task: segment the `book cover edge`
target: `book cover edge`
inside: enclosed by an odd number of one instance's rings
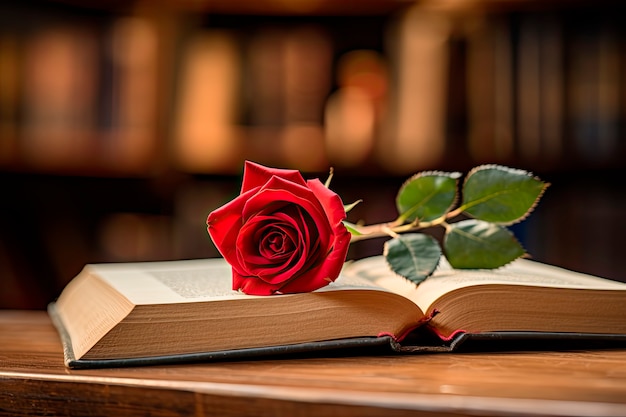
[[[475,333],[463,332],[448,342],[438,344],[406,345],[394,340],[391,336],[373,337],[362,337],[268,347],[252,348],[147,357],[119,359],[76,359],[73,351],[71,339],[62,320],[56,310],[56,306],[54,302],[48,304],[48,313],[59,334],[63,347],[64,362],[67,367],[73,369],[108,368],[155,365],[166,365],[207,362],[234,359],[253,359],[275,357],[295,354],[356,349],[361,353],[366,353],[367,349],[383,348],[386,353],[412,354],[457,352],[484,347],[491,351],[500,349],[492,347],[498,342],[511,344],[515,350],[528,350],[522,345],[529,342],[534,348],[551,350],[550,343],[558,342],[562,348],[569,349],[606,348],[626,346],[626,334],[556,333],[552,332],[508,331]]]
[[[63,322],[56,310],[56,306],[54,302],[48,304],[48,313],[60,337],[63,347],[64,362],[67,367],[73,369],[106,368],[191,363],[236,359],[256,358],[336,350],[357,349],[361,351],[368,348],[385,348],[390,353],[392,349],[392,336],[372,337],[359,337],[316,342],[308,342],[295,344],[266,347],[237,349],[217,351],[154,356],[148,357],[117,359],[76,359],[72,346],[72,342]]]

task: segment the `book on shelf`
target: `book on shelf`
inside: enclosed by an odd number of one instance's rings
[[[608,23],[588,33],[584,31],[571,36],[568,52],[572,55],[567,70],[567,86],[569,97],[567,104],[569,120],[570,148],[573,155],[583,161],[591,162],[606,161],[616,154],[619,145],[620,95],[620,77],[623,81],[620,69],[620,44],[615,29]]]
[[[10,165],[16,157],[18,148],[17,135],[17,122],[19,99],[19,91],[18,86],[20,79],[19,59],[20,53],[17,36],[9,34],[0,33],[0,165]]]
[[[388,137],[379,151],[382,165],[391,172],[400,173],[410,172],[415,166],[432,166],[441,160],[445,150],[446,138],[446,109],[449,104],[447,97],[447,85],[450,68],[448,45],[452,32],[453,26],[450,18],[444,14],[422,10],[416,7],[411,9],[398,20],[397,28],[393,31],[391,57],[393,64],[391,69],[396,75],[398,87],[391,93],[389,107],[389,132],[385,133]]]
[[[347,263],[341,275],[334,283],[314,292],[267,296],[251,296],[232,290],[230,267],[220,258],[176,261],[87,265],[66,287],[48,311],[63,340],[66,365],[74,368],[140,365],[251,357],[331,349],[384,346],[393,352],[455,351],[469,340],[496,340],[553,339],[626,340],[626,284],[575,272],[523,259],[497,270],[455,270],[442,263],[433,276],[417,286],[389,271],[382,255]]]
[[[20,80],[18,93],[21,100],[18,133],[20,158],[30,166],[59,169],[77,164],[91,157],[94,137],[92,133],[97,126],[98,110],[98,90],[100,58],[98,51],[98,33],[91,27],[74,27],[67,24],[60,24],[43,27],[26,38],[23,43],[23,50],[19,50]]]
[[[505,161],[513,158],[514,148],[514,121],[513,92],[514,88],[513,67],[513,43],[508,21],[504,18],[495,18],[487,19],[483,15],[468,20],[469,29],[466,29],[467,45],[465,52],[467,79],[467,112],[468,124],[467,149],[473,161]]]

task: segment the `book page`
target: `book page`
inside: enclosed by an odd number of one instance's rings
[[[211,259],[111,264],[98,264],[89,266],[94,272],[128,298],[135,304],[178,303],[197,302],[240,298],[244,295],[231,289],[231,270],[229,265],[221,259]]]
[[[116,289],[127,297],[135,304],[178,303],[214,301],[221,300],[253,298],[258,297],[241,293],[232,289],[232,276],[231,267],[221,258],[192,260],[89,265],[89,268]],[[316,291],[330,291],[356,289],[366,289],[381,290],[380,286],[375,283],[353,275],[340,275],[336,281]]]
[[[465,287],[483,285],[510,285],[593,290],[617,290],[626,291],[626,284],[572,271],[541,263],[524,259],[519,259],[504,267],[493,270],[454,270],[444,260],[440,265],[437,271],[427,280],[420,284],[417,303],[427,308],[442,295],[456,289]]]
[[[203,268],[201,269],[179,270],[169,270],[165,271],[157,270],[145,272],[152,276],[182,297],[188,299],[207,298],[205,297],[214,298],[234,295],[235,291],[231,287],[230,275],[223,277],[221,269],[217,270],[209,268]],[[231,274],[227,270],[226,274]]]
[[[524,259],[519,259],[504,267],[493,270],[454,270],[443,258],[434,274],[418,286],[395,274],[390,269],[382,255],[356,261],[347,267],[345,273],[358,276],[369,281],[374,285],[380,286],[412,300],[426,312],[431,304],[438,298],[447,293],[459,288],[482,285],[515,285],[560,288],[605,290],[617,290],[626,291],[626,284],[568,270]]]
[[[417,286],[411,282],[393,273],[385,260],[383,256],[373,256],[346,264],[342,273],[343,280],[358,283],[363,286],[368,286],[374,288],[378,288],[395,293],[415,302],[417,295]]]

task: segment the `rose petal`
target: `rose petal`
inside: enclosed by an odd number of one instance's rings
[[[271,282],[277,282],[272,277],[304,263],[304,260],[300,259],[307,255],[302,248],[303,245],[297,240],[299,236],[291,236],[287,239],[294,240],[291,244],[294,249],[284,254],[279,258],[270,258],[259,253],[241,251],[240,257],[242,265],[245,265],[245,269],[248,274],[258,276]],[[276,280],[283,281],[290,277],[283,277]],[[291,234],[297,234],[293,230]]]
[[[264,231],[266,230],[259,231],[259,254],[266,259],[275,262],[280,262],[291,255],[296,248],[296,244],[290,232],[294,232],[292,228],[291,230],[278,226],[273,226],[272,230]]]
[[[305,181],[298,171],[269,168],[250,162],[246,162],[241,195],[227,204],[212,212],[207,218],[207,228],[217,248],[233,269],[233,288],[252,294],[267,295],[278,292],[282,293],[312,291],[324,286],[337,277],[344,263],[350,240],[350,234],[342,223],[346,216],[343,204],[338,195],[328,189],[318,180]]]
[[[241,214],[246,203],[257,190],[252,189],[246,193],[242,194],[223,206],[211,212],[207,218],[207,229],[218,250],[228,263],[232,265],[236,264],[236,242],[242,220]]]
[[[313,291],[327,285],[330,281],[334,281],[339,275],[343,266],[349,248],[350,238],[350,234],[342,223],[341,225],[345,231],[345,233],[337,229],[337,237],[333,249],[326,258],[326,260],[317,267],[308,271],[296,280],[291,281],[280,288],[280,291],[284,293],[305,292]]]
[[[305,266],[307,259],[307,246],[303,243],[302,232],[303,227],[297,220],[297,214],[290,215],[281,212],[273,216],[256,216],[250,219],[242,228],[237,240],[238,256],[238,261],[245,275],[257,276],[266,282],[275,284],[289,280],[301,269]],[[277,230],[287,234],[293,245],[292,253],[287,253],[280,259],[269,259],[261,254],[259,246],[261,238],[259,233]]]
[[[307,187],[306,183],[303,184],[295,183],[279,177],[271,177],[263,186],[259,187],[254,195],[257,199],[255,205],[251,200],[243,208],[242,216],[245,222],[251,216],[255,215],[261,211],[268,212],[268,208],[272,207],[271,211],[279,211],[278,206],[293,203],[300,205],[303,203],[309,205],[311,209],[318,211],[322,216],[324,209],[311,189]],[[278,192],[283,193],[283,198],[275,198],[261,199],[266,192]]]
[[[333,225],[346,219],[345,209],[341,198],[334,192],[323,185],[319,179],[307,180],[307,184],[320,203],[329,221]]]
[[[263,215],[255,216],[242,226],[238,238],[238,244],[240,249],[251,255],[260,255],[260,244],[266,235],[274,232],[290,236],[293,241],[294,247],[300,239],[298,235],[302,227],[297,220],[285,215],[284,213],[278,213],[275,215]]]
[[[233,270],[233,284],[232,286],[233,290],[242,291],[247,294],[262,295],[271,295],[279,290],[279,286],[272,286],[265,282],[255,277],[251,277],[243,276]]]
[[[288,203],[292,203],[301,207],[304,211],[308,213],[315,225],[318,231],[320,240],[327,248],[331,237],[331,225],[324,209],[311,190],[282,180],[277,178],[273,178],[268,185],[264,187],[247,201],[242,212],[242,218],[244,223],[252,216],[257,214],[262,211],[266,214],[268,206],[278,211]],[[342,211],[343,207],[339,198],[339,201]],[[274,186],[269,188],[270,184]]]
[[[325,262],[322,258],[333,249],[334,241],[331,225],[324,209],[312,191],[304,187],[274,177],[256,194],[246,203],[243,213],[243,220],[246,225],[252,217],[261,213],[268,216],[276,216],[288,207],[288,202],[301,207],[301,212],[306,213],[307,220],[303,220],[300,228],[305,231],[315,230],[316,235],[313,239],[309,236],[308,243],[300,245],[309,252],[298,257],[298,263],[294,265],[274,266],[270,269],[265,264],[258,267],[251,265],[250,258],[241,252],[239,258],[241,263],[245,263],[246,274],[259,276],[265,281],[275,283],[287,281],[301,280],[301,276],[317,264]],[[338,217],[346,217],[340,198],[327,200],[335,203],[341,211]],[[313,285],[321,286],[326,285],[328,281],[318,281]],[[344,232],[348,233],[344,226],[338,222]],[[309,278],[302,278],[303,281]],[[331,278],[336,279],[336,275]]]
[[[324,252],[328,251],[332,245],[331,228],[324,216],[321,215],[317,223],[311,218],[310,213],[315,211],[313,207],[301,207],[296,204],[291,205],[295,211],[290,211],[289,206],[281,207],[281,212],[271,213],[265,214],[265,208],[263,211],[265,215],[274,219],[277,221],[282,218],[287,222],[297,221],[294,227],[300,234],[300,241],[298,245],[303,248],[303,253],[299,254],[304,257],[298,261],[298,265],[307,268],[313,263],[319,260],[312,258],[311,254],[318,253],[320,247],[323,247]],[[278,193],[279,197],[274,197],[273,194],[264,196],[273,201],[284,197],[280,195],[280,190],[268,190],[267,193]],[[295,200],[299,201],[307,206],[309,206],[308,201],[295,198]],[[250,218],[246,225],[252,221]],[[292,276],[296,274],[291,272]],[[293,196],[289,196],[293,199]]]
[[[292,170],[271,168],[249,161],[245,161],[241,193],[243,193],[255,188],[260,187],[267,183],[274,176],[287,180],[287,181],[305,186],[307,184],[298,170]]]

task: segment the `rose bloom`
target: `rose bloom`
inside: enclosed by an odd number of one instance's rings
[[[305,181],[299,171],[269,168],[246,160],[240,196],[210,213],[207,220],[209,234],[221,254],[232,267],[233,289],[256,295],[267,295],[281,293],[310,292],[326,285],[337,278],[345,261],[351,235],[342,222],[346,217],[344,206],[339,196],[316,179]]]

